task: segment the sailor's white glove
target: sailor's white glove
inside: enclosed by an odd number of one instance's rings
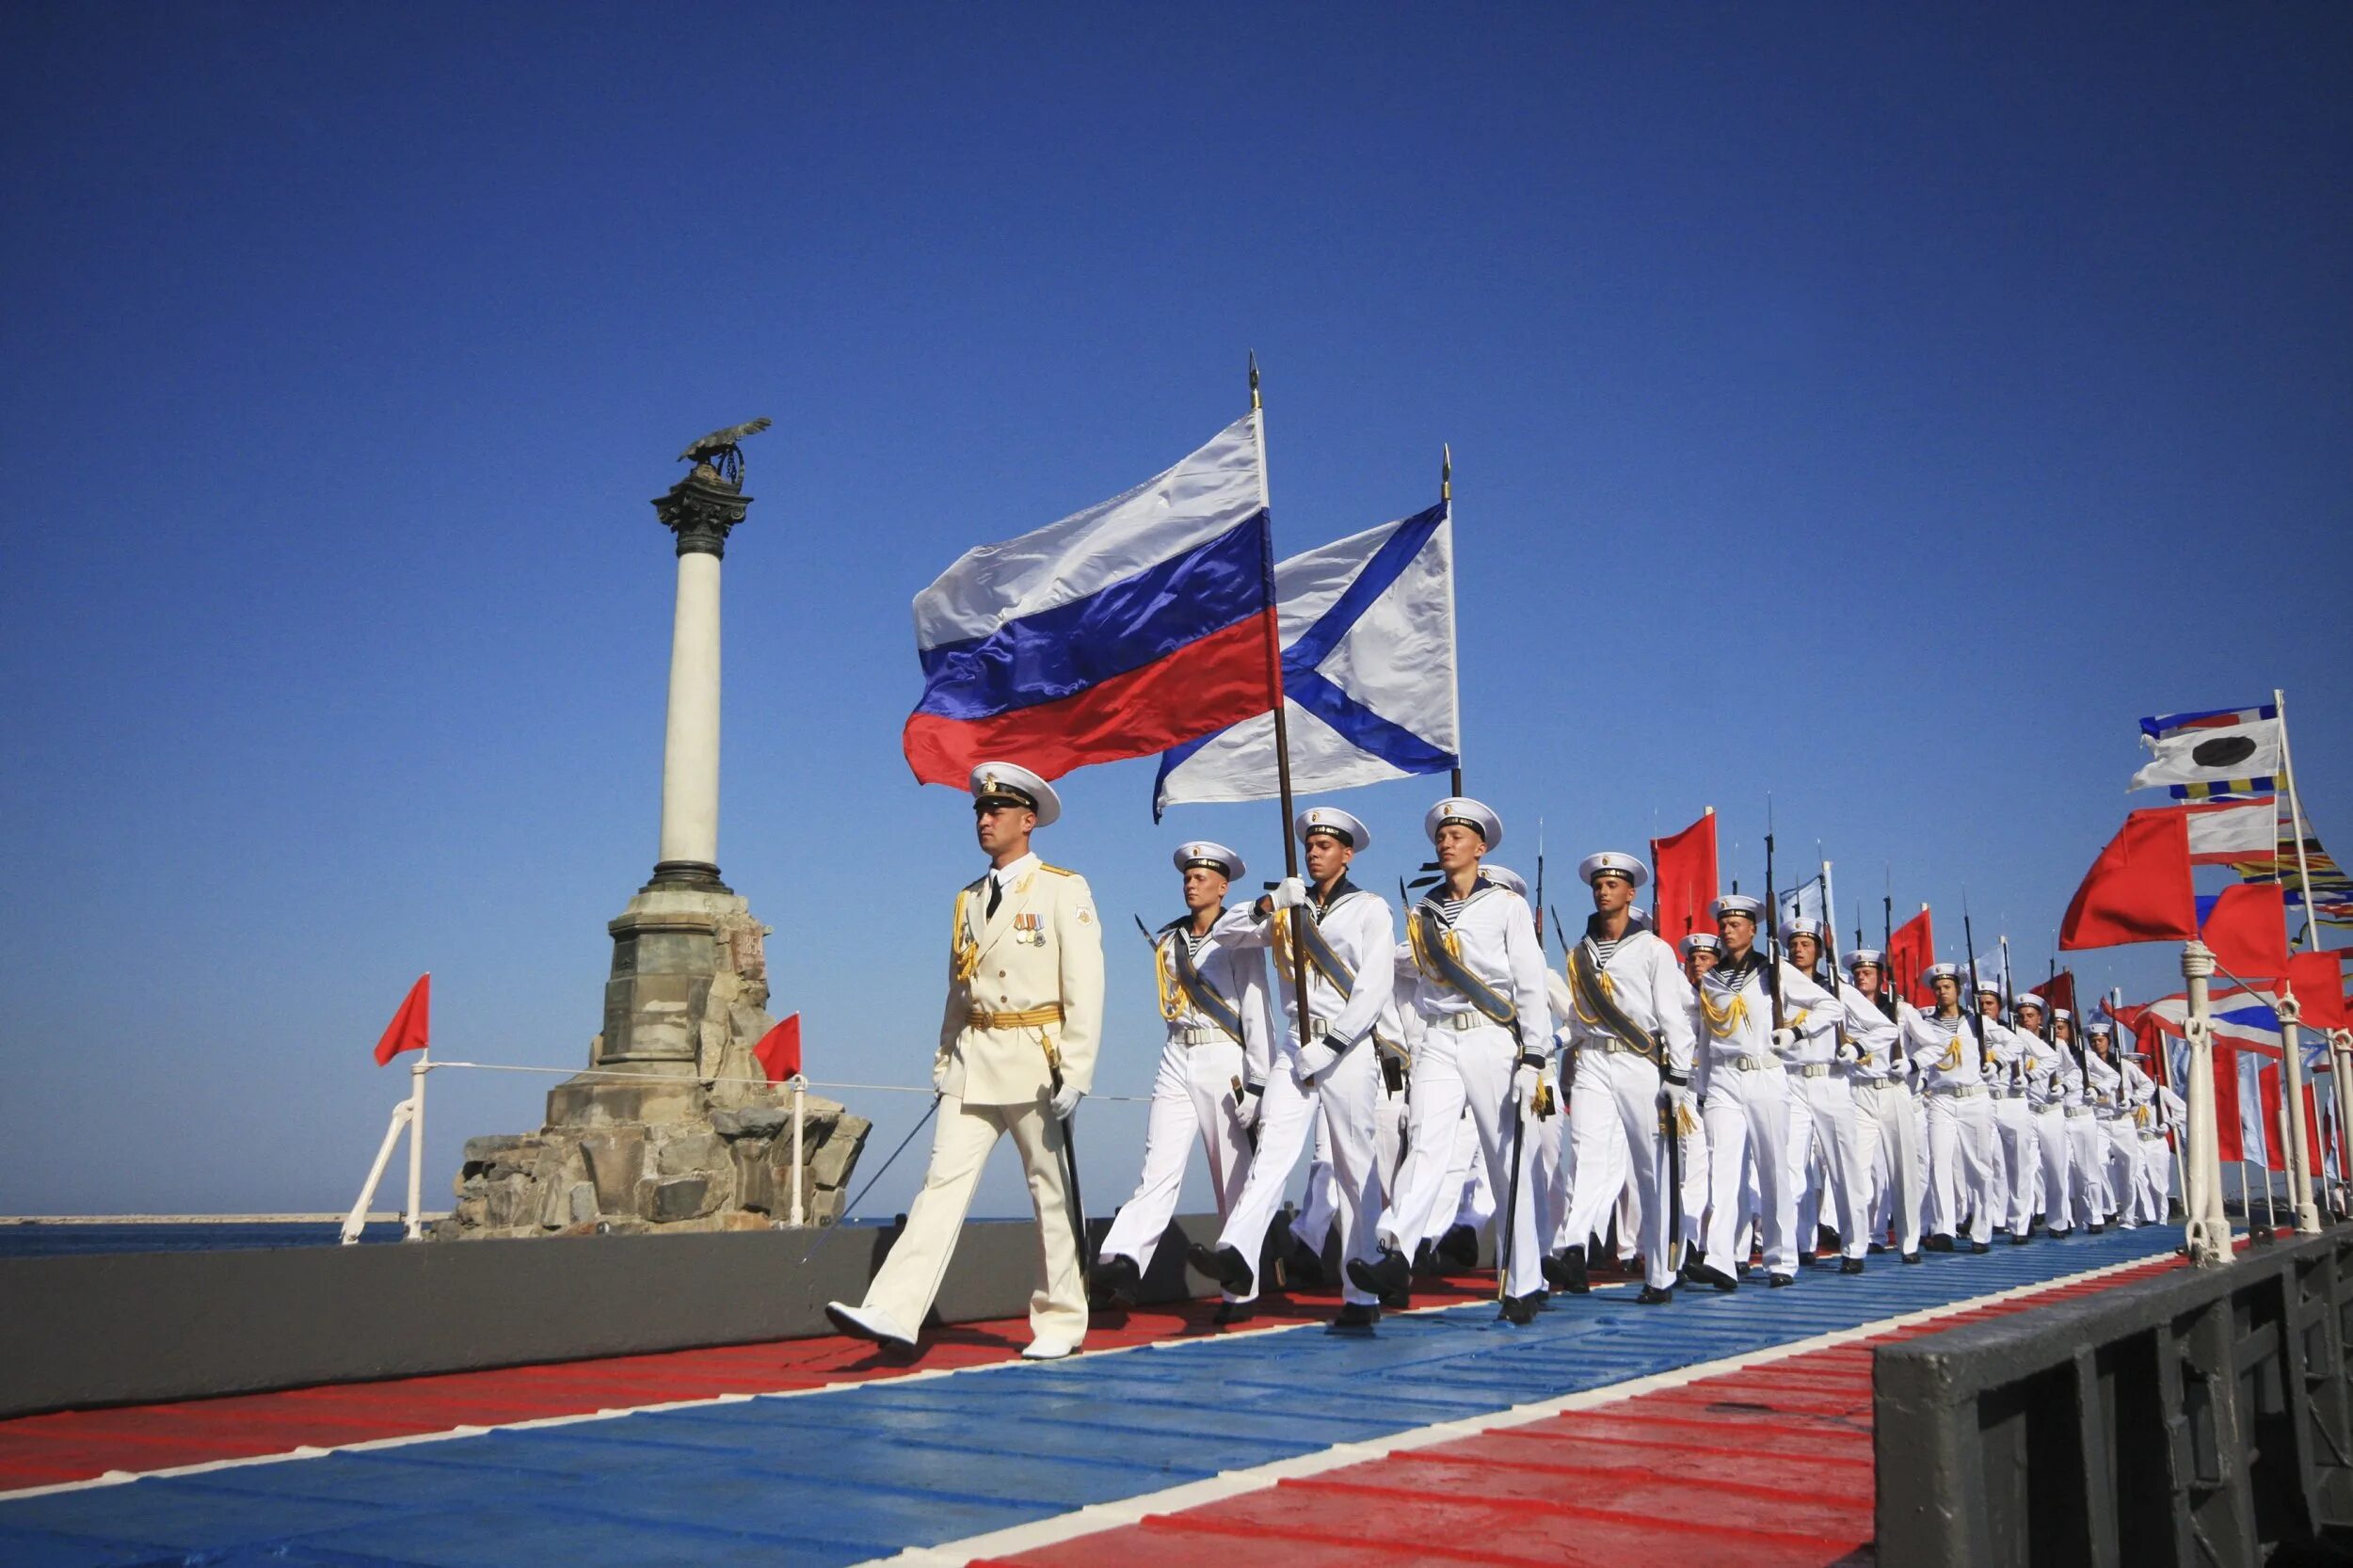
[[[1337,1064],[1339,1054],[1327,1045],[1317,1041],[1300,1049],[1298,1072],[1303,1080],[1315,1081]]]
[[[1273,908],[1280,910],[1303,907],[1308,900],[1306,884],[1298,877],[1287,877],[1277,884],[1272,894],[1271,903]]]
[[[1053,1115],[1058,1119],[1065,1120],[1072,1115],[1084,1096],[1084,1091],[1065,1082],[1063,1087],[1052,1094],[1050,1103]]]
[[[1531,1112],[1535,1106],[1538,1088],[1541,1081],[1541,1066],[1523,1058],[1513,1074],[1513,1087],[1522,1113]]]
[[[945,1094],[945,1084],[951,1059],[947,1053],[943,1052],[936,1055],[930,1080],[936,1094]]]
[[[1247,1083],[1236,1098],[1237,1117],[1245,1130],[1256,1129],[1262,1114],[1264,1083]]]
[[[1853,1064],[1861,1060],[1861,1052],[1852,1041],[1845,1041],[1838,1046],[1834,1053],[1834,1060],[1841,1064]]]
[[[1797,1045],[1798,1036],[1795,1031],[1787,1028],[1780,1028],[1771,1032],[1771,1048],[1775,1053],[1785,1055],[1794,1050]]]

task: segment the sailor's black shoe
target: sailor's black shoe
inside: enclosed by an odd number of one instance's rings
[[[1690,1266],[1687,1276],[1695,1283],[1705,1285],[1722,1293],[1731,1293],[1738,1288],[1738,1281],[1705,1261],[1696,1261]]]
[[[1942,1234],[1933,1234],[1924,1240],[1922,1246],[1924,1251],[1942,1253],[1949,1253],[1955,1250],[1953,1237]]]
[[[2055,1240],[2064,1240],[2073,1236],[2074,1227],[2071,1225],[2065,1227],[2050,1230],[2048,1234],[2048,1239]]]
[[[1479,1253],[1479,1235],[1470,1225],[1458,1224],[1448,1230],[1438,1240],[1435,1250],[1439,1262],[1460,1272],[1467,1272],[1477,1268]]]
[[[1284,1266],[1291,1284],[1312,1288],[1321,1288],[1327,1282],[1321,1256],[1293,1234]]]
[[[1226,1301],[1221,1303],[1212,1319],[1213,1323],[1223,1327],[1249,1321],[1256,1316],[1255,1305],[1252,1302]]]
[[[1351,1302],[1343,1304],[1332,1326],[1341,1330],[1367,1330],[1378,1325],[1382,1311],[1377,1305]]]
[[[1646,1284],[1636,1299],[1638,1304],[1649,1305],[1671,1304],[1674,1298],[1672,1287],[1662,1288]]]
[[[1864,1259],[1860,1257],[1847,1257],[1841,1261],[1838,1272],[1842,1274],[1862,1274],[1866,1271]]]
[[[1369,1262],[1360,1258],[1352,1258],[1347,1265],[1348,1277],[1358,1288],[1380,1296],[1385,1306],[1394,1300],[1410,1297],[1411,1271],[1404,1257],[1393,1249],[1384,1248],[1377,1258]]]
[[[2105,1227],[2104,1222],[2093,1222],[2087,1226],[2088,1234],[2095,1236],[2103,1234]]]
[[[1984,1241],[1973,1241],[1969,1250],[1974,1254],[1982,1255],[1991,1252],[1991,1243]]]
[[[1922,1259],[1918,1251],[1901,1254],[1901,1259],[1904,1264],[1911,1265],[1916,1265],[1921,1263]]]
[[[1141,1272],[1133,1259],[1122,1255],[1107,1255],[1098,1261],[1092,1273],[1093,1293],[1097,1306],[1128,1310],[1136,1305]]]
[[[2012,1233],[2009,1239],[2010,1245],[2027,1245],[2032,1239],[2029,1234]]]
[[[1796,1281],[1794,1274],[1780,1272],[1771,1272],[1769,1279],[1769,1287],[1779,1288],[1794,1285]]]
[[[1555,1288],[1571,1293],[1583,1294],[1591,1290],[1584,1250],[1581,1246],[1571,1246],[1542,1257],[1540,1268],[1544,1277]]]
[[[1517,1297],[1507,1295],[1501,1299],[1497,1320],[1517,1325],[1526,1325],[1533,1321],[1537,1309],[1537,1304],[1532,1295]]]

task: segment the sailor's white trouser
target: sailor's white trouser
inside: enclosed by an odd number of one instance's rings
[[[2071,1161],[2071,1190],[2074,1218],[2087,1224],[2104,1223],[2111,1208],[2111,1196],[2107,1189],[2105,1144],[2090,1107],[2070,1106],[2064,1114]]]
[[[2110,1210],[2121,1224],[2130,1229],[2139,1224],[2136,1208],[2137,1192],[2142,1164],[2137,1127],[2129,1113],[2096,1118],[2105,1151],[2106,1190],[2110,1195]]]
[[[930,1165],[907,1213],[906,1224],[868,1288],[863,1304],[886,1312],[911,1332],[919,1331],[932,1306],[985,1160],[1000,1137],[1011,1136],[1020,1157],[1039,1227],[1042,1286],[1031,1297],[1030,1320],[1034,1337],[1080,1345],[1088,1327],[1088,1306],[1076,1240],[1075,1218],[1064,1189],[1063,1128],[1043,1095],[1032,1104],[971,1106],[953,1094],[941,1096]]]
[[[1822,1177],[1845,1257],[1862,1257],[1867,1250],[1867,1185],[1862,1139],[1849,1068],[1835,1064],[1828,1075],[1807,1077],[1797,1071],[1788,1074],[1793,1104],[1805,1106],[1815,1152],[1813,1170],[1799,1178],[1810,1180],[1817,1172]],[[1819,1221],[1818,1208],[1811,1203],[1796,1219],[1796,1240],[1801,1256],[1813,1256],[1817,1235],[1809,1226]],[[1793,1173],[1807,1170],[1793,1160]]]
[[[1317,1086],[1302,1081],[1296,1052],[1286,1044],[1267,1082],[1258,1126],[1259,1143],[1248,1177],[1223,1228],[1218,1245],[1234,1248],[1256,1270],[1267,1232],[1283,1199],[1289,1176],[1317,1122],[1320,1109],[1328,1132],[1343,1273],[1349,1258],[1372,1258],[1372,1228],[1380,1211],[1382,1197],[1373,1144],[1378,1075],[1369,1041],[1347,1052]],[[1376,1299],[1343,1278],[1344,1299],[1369,1304]],[[1254,1299],[1259,1282],[1254,1279],[1251,1290],[1239,1299]]]
[[[1753,1164],[1763,1223],[1765,1260],[1770,1272],[1791,1273],[1796,1268],[1794,1240],[1795,1195],[1790,1189],[1786,1153],[1790,1098],[1786,1072],[1777,1060],[1758,1068],[1739,1068],[1720,1062],[1711,1065],[1704,1113],[1710,1147],[1710,1214],[1705,1249],[1710,1266],[1731,1274],[1746,1256],[1735,1248],[1741,1219],[1741,1180],[1745,1165]]]
[[[1164,1046],[1147,1117],[1143,1168],[1135,1192],[1115,1216],[1100,1250],[1102,1256],[1128,1256],[1141,1272],[1149,1268],[1166,1226],[1176,1211],[1192,1145],[1197,1140],[1207,1157],[1211,1192],[1221,1220],[1229,1213],[1246,1180],[1251,1154],[1234,1086],[1244,1071],[1243,1050],[1231,1041],[1188,1045],[1174,1039]]]
[[[1644,1258],[1647,1284],[1663,1289],[1674,1280],[1674,1250],[1667,1234],[1668,1206],[1662,1201],[1667,1163],[1657,1102],[1662,1080],[1658,1069],[1642,1055],[1630,1051],[1607,1051],[1594,1044],[1580,1048],[1577,1096],[1571,1109],[1569,1137],[1579,1145],[1579,1178],[1574,1187],[1569,1213],[1555,1240],[1557,1245],[1584,1245],[1630,1180],[1635,1197],[1639,1236],[1621,1231],[1620,1247],[1638,1246]],[[1625,1161],[1627,1178],[1606,1186],[1583,1179],[1585,1144],[1614,1139]]]
[[[2141,1145],[2142,1162],[2143,1223],[2163,1224],[2169,1215],[2172,1165],[2170,1146],[2163,1132],[2142,1135]]]
[[[1710,1187],[1711,1156],[1704,1119],[1695,1101],[1678,1134],[1682,1169],[1680,1242],[1705,1250]]]
[[[2036,1119],[2026,1099],[2013,1096],[1995,1100],[1993,1109],[2009,1229],[2013,1236],[2025,1236],[2030,1228],[2039,1166]],[[1996,1212],[1993,1224],[2003,1224],[2006,1215]]]
[[[1529,1294],[1544,1287],[1539,1268],[1540,1245],[1533,1222],[1534,1184],[1527,1173],[1532,1131],[1521,1150],[1521,1181],[1513,1184],[1510,1166],[1515,1134],[1513,1080],[1520,1048],[1502,1026],[1484,1023],[1460,1031],[1434,1022],[1416,1052],[1411,1090],[1415,1127],[1396,1200],[1379,1224],[1383,1241],[1410,1256],[1442,1205],[1449,1210],[1460,1202],[1460,1188],[1449,1185],[1451,1144],[1433,1130],[1451,1128],[1468,1105],[1493,1188],[1499,1194],[1517,1193],[1517,1211],[1502,1222],[1513,1237],[1509,1258],[1505,1258],[1505,1290],[1515,1297]],[[1524,1112],[1529,1123],[1535,1121],[1531,1105]]]
[[[1572,1173],[1563,1206],[1548,1234],[1547,1249],[1558,1250],[1572,1246],[1593,1249],[1631,1174],[1628,1148],[1615,1087],[1602,1083],[1589,1096],[1585,1068],[1601,1061],[1600,1051],[1581,1056],[1575,1072],[1576,1089],[1571,1097],[1563,1135],[1570,1151],[1565,1162]],[[1578,1110],[1590,1098],[1596,1102],[1590,1111]]]
[[[1892,1231],[1897,1249],[1904,1254],[1917,1253],[1920,1243],[1924,1182],[1919,1153],[1920,1137],[1913,1093],[1898,1080],[1856,1080],[1851,1086],[1858,1115],[1858,1128],[1871,1183],[1866,1243],[1884,1240]]]
[[[1931,1174],[1929,1228],[1937,1234],[1955,1237],[1964,1211],[1969,1215],[1968,1239],[1975,1243],[1990,1240],[1993,1205],[1990,1192],[1997,1156],[1992,1107],[1984,1094],[1960,1095],[1931,1089],[1928,1094],[1927,1115]]]
[[[2073,1225],[2073,1148],[2062,1106],[2051,1104],[2030,1107],[2035,1135],[2035,1145],[2041,1172],[2041,1192],[2045,1227],[2053,1231],[2071,1229]]]

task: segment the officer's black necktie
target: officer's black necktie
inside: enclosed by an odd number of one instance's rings
[[[984,919],[992,919],[997,912],[1002,899],[1002,883],[992,874],[990,878],[990,891]]]

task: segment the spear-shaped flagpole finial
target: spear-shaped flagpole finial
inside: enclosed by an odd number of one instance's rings
[[[1248,376],[1252,409],[1256,411],[1261,408],[1259,371],[1254,350],[1249,350],[1248,364]]]
[[[1441,497],[1442,501],[1451,501],[1451,465],[1450,443],[1442,443],[1442,458]]]

